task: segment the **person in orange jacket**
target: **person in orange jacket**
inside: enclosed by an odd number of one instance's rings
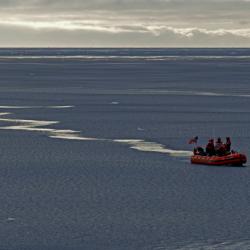
[[[217,139],[215,146],[215,153],[220,156],[225,155],[226,151],[226,148],[222,141],[220,137],[218,138]]]

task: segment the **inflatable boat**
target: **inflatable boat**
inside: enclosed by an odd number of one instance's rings
[[[247,159],[245,155],[244,154],[236,153],[230,153],[230,154],[222,156],[209,156],[195,155],[191,156],[191,163],[194,164],[215,165],[213,166],[241,166],[247,162]]]

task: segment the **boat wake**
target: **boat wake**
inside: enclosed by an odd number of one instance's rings
[[[163,153],[175,157],[187,157],[192,155],[192,151],[178,150],[168,149],[162,144],[155,142],[151,142],[140,139],[116,139],[98,138],[86,137],[81,135],[81,131],[79,131],[68,129],[58,129],[47,127],[53,125],[60,123],[57,121],[53,121],[31,120],[22,119],[6,118],[2,118],[13,113],[6,112],[2,112],[0,115],[0,122],[4,122],[12,124],[7,126],[0,126],[0,130],[15,130],[20,131],[39,132],[45,134],[49,137],[55,139],[71,140],[86,141],[104,141],[116,143],[125,144],[129,146],[130,148],[138,151],[149,152]],[[46,106],[45,108],[50,107],[56,108],[56,107],[60,108],[65,107],[73,107],[71,106]],[[10,107],[8,106],[0,106],[3,107]],[[44,108],[44,107],[39,106],[39,108]],[[23,106],[25,108],[29,106]],[[37,108],[38,106],[34,107]],[[31,106],[28,107],[31,108]]]

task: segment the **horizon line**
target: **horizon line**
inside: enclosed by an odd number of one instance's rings
[[[178,47],[157,47],[151,46],[153,47],[147,46],[148,47],[144,46],[138,47],[140,46],[133,47],[127,46],[129,47],[122,46],[124,47],[120,46],[116,47],[114,46],[98,47],[100,46],[95,47],[91,47],[85,46],[87,47],[81,46],[56,46],[0,46],[0,49],[250,49],[250,46],[244,47],[228,47],[230,46],[221,47],[223,46],[213,47],[193,46],[183,47],[182,46]]]

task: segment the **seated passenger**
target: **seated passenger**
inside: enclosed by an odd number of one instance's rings
[[[225,155],[226,151],[224,144],[222,142],[220,137],[219,137],[216,142],[215,147],[215,151],[216,155],[220,155],[219,156]]]
[[[210,139],[206,147],[206,151],[207,155],[211,156],[214,155],[215,155],[215,153],[214,140],[212,139]]]
[[[195,148],[194,149],[194,155],[199,155],[204,156],[207,154],[203,151],[205,150],[201,147],[199,146]]]

